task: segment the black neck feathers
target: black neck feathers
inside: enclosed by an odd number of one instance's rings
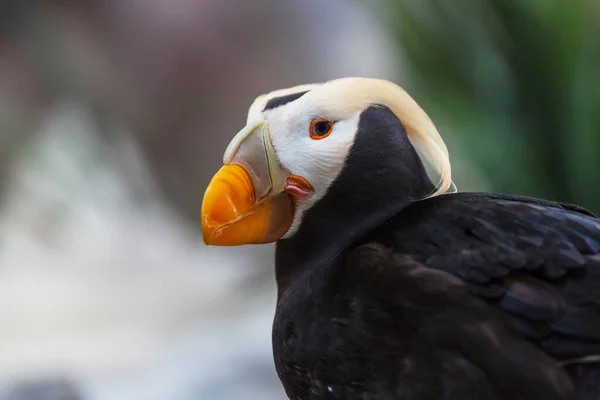
[[[316,268],[323,268],[332,263],[342,254],[360,237],[381,224],[412,202],[424,198],[433,192],[434,188],[418,155],[409,140],[401,122],[387,107],[373,106],[361,113],[357,135],[342,171],[322,199],[306,212],[299,228],[292,238],[278,241],[276,253],[276,273],[280,290],[287,285],[300,272]]]

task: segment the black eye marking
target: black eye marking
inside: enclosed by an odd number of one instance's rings
[[[277,97],[270,99],[264,107],[263,111],[270,110],[281,106],[298,99],[309,91],[300,92],[291,94],[285,96]]]

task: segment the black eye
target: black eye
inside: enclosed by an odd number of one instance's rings
[[[314,139],[321,139],[327,137],[331,133],[333,126],[333,122],[326,120],[321,119],[317,119],[312,121],[310,131],[310,136]]]
[[[324,122],[320,122],[315,125],[314,134],[317,136],[322,136],[328,133],[331,126],[331,122],[322,121]]]

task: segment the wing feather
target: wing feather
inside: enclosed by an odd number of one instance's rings
[[[376,233],[381,243],[393,243],[394,252],[411,255],[429,267],[451,273],[466,282],[472,293],[487,299],[510,316],[513,326],[530,339],[546,343],[545,347],[549,354],[558,358],[579,357],[596,353],[600,347],[600,220],[587,211],[575,206],[520,197],[479,194],[451,194],[418,202],[404,210],[381,232]]]

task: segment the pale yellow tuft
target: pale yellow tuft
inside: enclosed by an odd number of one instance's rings
[[[396,115],[403,125],[411,142],[440,176],[440,180],[430,197],[445,193],[453,186],[451,172],[451,165],[447,148],[435,125],[426,113],[406,91],[396,84],[385,80],[369,78],[349,77],[330,81],[320,84],[308,84],[274,91],[268,94],[260,96],[254,101],[249,111],[249,121],[252,115],[258,115],[269,99],[303,91],[310,91],[303,96],[301,101],[313,104],[329,118],[338,119],[345,119],[374,105],[381,105],[386,106]]]
[[[388,107],[398,118],[404,126],[411,142],[423,155],[440,176],[440,180],[431,196],[435,196],[444,193],[453,186],[451,171],[451,165],[447,148],[435,125],[426,113],[406,91],[394,83],[380,79],[351,77],[333,80],[315,88],[305,96],[314,98],[329,115],[340,118],[344,118],[353,113],[361,111],[373,105],[383,105]]]

